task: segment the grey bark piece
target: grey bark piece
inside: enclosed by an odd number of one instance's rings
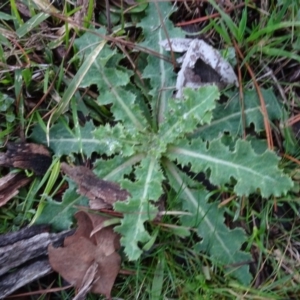
[[[48,226],[50,225],[33,225],[35,226],[26,227],[19,230],[20,231],[0,235],[0,247],[1,247],[12,244],[16,242],[21,240],[28,239],[38,234],[45,232],[49,232],[50,227]]]
[[[11,269],[16,267],[31,259],[35,258],[42,255],[46,255],[48,246],[51,241],[51,235],[48,233],[43,233],[30,238],[0,248],[0,275],[4,274]]]
[[[47,258],[43,259],[35,262],[23,267],[12,273],[6,274],[0,277],[0,300],[11,294],[18,289],[23,286],[31,282],[52,272],[52,269],[49,263]]]
[[[25,174],[21,173],[10,173],[0,178],[0,206],[4,206],[7,202],[19,193],[19,189],[24,186],[28,184],[27,183],[31,181],[31,178],[27,177]],[[1,157],[0,155],[0,159],[1,161]]]
[[[61,245],[65,237],[66,237],[74,233],[74,230],[70,230],[55,234],[55,233],[42,232],[47,230],[48,225],[40,225],[22,229],[20,231],[0,236],[0,299],[12,293],[19,288],[51,272],[52,269],[48,261],[48,246],[50,243],[56,246]]]
[[[47,248],[50,243],[56,242],[66,233],[56,234],[42,233],[28,239],[22,240],[6,246],[0,248],[0,275],[2,275],[11,269],[16,267],[20,265],[29,260],[33,259],[42,255],[47,255]]]

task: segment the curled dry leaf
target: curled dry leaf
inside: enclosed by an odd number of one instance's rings
[[[184,87],[188,87],[197,88],[204,84],[200,76],[195,72],[195,68],[198,61],[201,60],[200,68],[205,68],[205,70],[201,70],[201,73],[206,72],[215,73],[220,76],[219,80],[212,82],[218,84],[218,81],[225,84],[234,84],[238,87],[238,79],[231,66],[220,54],[218,51],[202,40],[196,39],[173,38],[173,39],[163,41],[159,44],[168,51],[180,52],[186,52],[185,56],[179,61],[182,61],[182,67],[178,74],[176,85],[177,93],[175,98],[180,98],[184,95],[182,91]],[[216,78],[215,74],[211,77]]]
[[[80,294],[80,298],[89,291],[104,295],[110,299],[110,294],[116,277],[120,269],[121,258],[117,252],[120,246],[119,240],[120,238],[118,234],[114,232],[112,227],[106,227],[101,230],[96,232],[91,238],[90,235],[93,229],[100,224],[107,220],[105,217],[80,211],[75,216],[78,223],[78,227],[74,235],[66,238],[64,242],[64,247],[59,248],[55,248],[51,245],[48,246],[49,260],[52,268],[56,271],[66,280],[71,284],[74,285]]]
[[[77,192],[82,195],[86,196],[90,201],[90,208],[96,210],[106,208],[112,208],[112,205],[117,201],[122,201],[127,199],[131,195],[125,190],[120,188],[120,186],[116,183],[103,180],[97,177],[89,168],[82,166],[70,166],[66,163],[62,163],[61,166],[62,171],[74,181],[78,186]]]
[[[84,279],[83,277],[81,288],[80,286],[79,291],[77,294],[73,299],[74,300],[83,300],[86,298],[86,294],[89,292],[92,287],[93,282],[97,279],[96,277],[96,273],[98,268],[98,264],[94,261],[85,274]]]
[[[7,149],[6,153],[0,153],[0,166],[12,167],[24,169],[28,169],[34,171],[36,175],[41,175],[45,174],[51,164],[52,160],[50,153],[48,149],[42,145],[31,143],[7,143]]]

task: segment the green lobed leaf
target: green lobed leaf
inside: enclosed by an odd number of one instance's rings
[[[176,82],[176,75],[173,70],[175,66],[160,57],[166,56],[170,57],[170,53],[167,53],[159,43],[164,40],[171,37],[184,37],[185,33],[179,28],[175,28],[171,21],[169,19],[170,15],[175,11],[174,6],[167,2],[150,2],[146,12],[146,16],[136,25],[143,29],[144,37],[144,41],[138,45],[140,45],[157,53],[157,56],[149,55],[147,59],[148,63],[143,72],[143,78],[150,78],[151,89],[148,93],[153,96],[153,100],[151,104],[154,116],[158,118],[159,124],[162,120],[169,100],[172,96]]]
[[[122,120],[125,125],[129,128],[129,127],[142,131],[147,127],[145,118],[139,107],[139,106],[136,102],[137,100],[135,95],[127,89],[124,88],[130,83],[130,77],[133,73],[128,70],[122,70],[114,68],[108,68],[100,64],[94,64],[95,72],[88,75],[96,79],[92,79],[97,86],[100,94],[97,100],[101,105],[112,104],[111,110],[116,120]]]
[[[92,66],[82,82],[81,87],[87,87],[93,85],[91,84],[96,84],[98,88],[100,94],[106,92],[110,85],[117,86],[125,86],[129,83],[130,79],[131,72],[126,72],[116,69],[111,69],[104,66],[102,67],[101,64],[94,64]],[[100,95],[99,99],[98,99],[101,104],[107,104],[111,102],[109,98],[107,99]],[[103,72],[105,73],[106,79],[101,76],[102,72],[100,68],[104,68]]]
[[[103,39],[106,34],[106,29],[104,27],[97,29],[93,29],[93,32],[89,31],[88,31],[77,39],[75,39],[74,44],[78,49],[79,50],[77,54],[79,57],[84,59],[86,57],[90,54],[99,43]],[[99,55],[97,56],[102,58],[102,61],[104,58],[104,64],[106,63],[108,59],[110,59],[114,52],[114,51],[111,50],[109,46],[105,45],[103,49]]]
[[[252,277],[249,271],[248,262],[252,259],[251,255],[240,250],[242,245],[246,240],[245,232],[241,229],[237,229],[231,230],[224,225],[224,209],[218,208],[217,203],[208,203],[208,192],[204,190],[192,190],[187,186],[185,181],[182,177],[183,173],[179,171],[175,165],[166,159],[164,165],[166,169],[168,178],[172,184],[173,187],[182,199],[183,209],[191,213],[189,216],[183,216],[181,219],[183,225],[189,227],[196,228],[198,234],[203,240],[195,246],[196,250],[208,253],[215,264],[223,266],[233,264],[239,265],[237,267],[227,268],[226,273],[236,278],[243,284],[249,284]]]
[[[96,83],[99,93],[98,101],[100,105],[112,104],[111,110],[116,120],[122,120],[124,124],[138,130],[142,130],[146,127],[146,120],[137,103],[136,96],[125,88],[130,82],[130,77],[134,74],[131,70],[122,68],[118,66],[120,60],[124,57],[108,47],[109,46],[105,46],[93,63],[80,84],[81,87],[86,87]],[[79,55],[84,59],[85,56],[89,54],[99,41],[99,37],[90,33],[85,33],[84,35],[75,41],[75,45],[80,49]],[[100,30],[100,35],[103,35],[103,30]]]
[[[138,243],[146,244],[151,238],[144,226],[145,221],[154,219],[158,209],[152,205],[149,200],[157,201],[163,192],[162,187],[162,182],[164,177],[157,161],[153,158],[146,157],[141,161],[140,165],[136,167],[135,174],[136,180],[133,182],[125,179],[121,181],[122,188],[127,189],[130,193],[132,197],[128,200],[123,202],[117,202],[115,205],[115,210],[123,213],[124,215],[121,225],[114,229],[121,234],[122,234],[121,243],[125,248],[125,252],[130,260],[134,260],[138,259],[142,252],[138,245]]]
[[[225,132],[227,132],[233,136],[242,136],[242,112],[238,92],[227,92],[227,96],[229,97],[228,103],[222,104],[217,104],[216,108],[213,112],[213,119],[211,123],[202,126],[195,131],[192,137],[200,137],[207,140],[211,140],[220,136]],[[265,130],[263,116],[261,112],[261,107],[259,99],[255,90],[246,90],[244,93],[244,115],[246,128],[253,124],[256,132],[260,132]],[[264,99],[269,119],[270,120],[280,119],[282,116],[282,110],[274,93],[271,89],[261,89],[262,94]]]
[[[196,90],[188,88],[184,90],[184,100],[178,99],[170,99],[168,110],[164,117],[164,122],[160,125],[159,134],[161,139],[172,143],[176,138],[185,136],[185,134],[193,132],[197,125],[211,122],[212,112],[216,105],[215,101],[219,98],[219,93],[218,88],[214,85],[210,86],[202,87]]]
[[[150,157],[158,159],[166,152],[167,147],[168,139],[163,137],[163,138],[159,135],[150,131],[140,132],[131,128],[126,128],[120,123],[119,123],[112,127],[109,125],[99,127],[94,133],[94,136],[98,139],[105,145],[104,149],[106,154],[110,156],[115,153],[124,156],[130,156],[134,154],[145,153]]]
[[[147,155],[143,154],[137,154],[130,157],[125,157],[118,155],[115,156],[111,159],[106,160],[100,159],[97,160],[94,165],[94,171],[99,177],[105,179],[103,180],[116,181],[118,182],[124,178],[124,175],[129,175],[133,170],[133,166],[142,160]]]
[[[110,126],[110,124],[106,124],[105,126],[101,126],[96,129],[93,133],[94,137],[98,140],[104,145],[103,152],[109,156],[116,153],[120,155],[125,157],[133,155],[135,151],[136,145],[140,143],[138,142],[139,138],[131,134],[124,127],[122,123],[117,123],[114,127]]]
[[[73,223],[73,217],[78,209],[74,206],[78,205],[87,206],[88,204],[88,199],[85,197],[77,194],[75,184],[70,180],[68,180],[69,184],[69,188],[65,192],[63,195],[62,201],[60,202],[49,199],[46,200],[45,205],[41,214],[37,220],[35,224],[51,224],[53,229],[59,231],[69,229]]]
[[[185,165],[191,165],[191,170],[197,173],[203,171],[210,170],[210,180],[212,184],[219,185],[229,183],[232,176],[237,182],[234,188],[235,192],[240,196],[256,192],[259,189],[262,196],[267,198],[272,195],[279,196],[286,193],[293,185],[293,181],[278,168],[279,157],[277,157],[275,153],[268,150],[260,155],[255,153],[249,142],[241,140],[236,141],[235,151],[231,151],[220,140],[215,140],[208,144],[199,139],[188,141],[183,139],[175,145],[169,147],[168,156],[173,160],[177,159],[178,163]]]
[[[136,102],[137,100],[135,95],[123,87],[129,84],[131,72],[120,70],[107,68],[100,64],[94,64],[84,82],[86,84],[87,82],[97,84],[98,89],[100,94],[97,100],[101,105],[112,104],[111,110],[116,120],[122,120],[124,124],[137,130],[143,130],[147,127],[146,124],[145,118],[138,105]]]
[[[49,146],[53,151],[56,155],[60,156],[64,155],[68,155],[72,153],[80,153],[84,154],[89,158],[93,152],[101,153],[105,149],[105,145],[99,140],[93,137],[92,132],[95,128],[92,122],[87,122],[84,127],[77,128],[77,131],[70,129],[64,122],[59,122],[51,127],[49,134]],[[34,141],[48,146],[46,132],[38,125],[34,128],[30,138]],[[79,131],[80,135],[77,135]]]

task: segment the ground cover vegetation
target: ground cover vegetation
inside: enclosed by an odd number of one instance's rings
[[[113,258],[113,262],[96,269],[87,290],[92,290],[87,299],[99,299],[99,294],[117,299],[272,299],[297,299],[299,294],[299,170],[299,148],[297,139],[299,116],[299,49],[300,4],[296,1],[195,1],[191,2],[143,1],[48,1],[10,0],[0,4],[0,110],[1,142],[4,154],[27,143],[46,146],[50,152],[29,146],[26,151],[39,153],[33,159],[33,167],[7,154],[0,157],[2,177],[18,172],[24,174],[15,194],[0,200],[0,233],[4,234],[34,224],[48,224],[56,232],[78,227],[73,238],[68,237],[63,247],[49,248],[50,264],[60,275],[54,273],[24,287],[15,293],[28,293],[30,299],[36,299],[35,291],[50,299],[70,299],[82,291],[83,279],[91,267],[81,261],[77,240],[84,244],[96,253],[105,261]],[[202,39],[219,51],[224,59],[230,63],[237,76],[238,85],[221,85],[219,80],[210,80],[214,71],[202,63],[200,69],[193,70],[204,85],[198,88],[185,88],[181,97],[175,98],[176,81],[180,67],[177,59],[182,55],[164,49],[161,42],[186,37],[193,39]],[[59,257],[83,267],[78,279],[56,269],[61,263]],[[108,281],[109,290],[95,285],[95,274]],[[78,289],[63,290],[65,283],[62,277]],[[111,246],[102,249],[103,241]],[[72,247],[77,251],[63,253]],[[46,168],[39,165],[47,161]],[[53,283],[58,290],[51,290]]]

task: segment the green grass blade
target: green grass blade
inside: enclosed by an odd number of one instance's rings
[[[258,41],[261,37],[262,36],[267,34],[274,33],[276,30],[283,29],[291,27],[298,27],[300,26],[300,22],[295,22],[285,21],[287,22],[282,22],[278,24],[276,24],[272,26],[268,26],[257,31],[252,32],[248,38],[246,40],[247,43],[252,42]]]
[[[42,12],[34,16],[24,24],[20,27],[18,29],[16,32],[19,38],[23,37],[24,36],[33,29],[38,26],[50,16],[51,15]]]
[[[230,30],[233,36],[238,40],[239,30],[235,23],[233,21],[228,14],[223,11],[218,4],[214,3],[216,2],[212,0],[209,0],[210,4],[216,9],[221,16],[222,18],[221,22],[224,21],[227,26]]]
[[[60,170],[60,164],[59,157],[57,157],[52,163],[39,185],[38,190],[42,187],[45,182],[47,182],[42,196],[35,215],[32,220],[30,224],[34,224],[35,222],[39,217],[42,213],[43,209],[45,205],[45,200],[46,196],[50,194],[51,191],[54,186],[59,174]]]
[[[23,21],[21,17],[20,16],[18,9],[16,5],[16,1],[14,0],[10,0],[10,2],[12,13],[16,19],[15,25],[16,23],[17,25],[16,27],[22,26],[20,25],[23,24]]]
[[[88,56],[74,77],[63,96],[57,108],[54,113],[50,119],[48,125],[48,129],[50,126],[50,122],[55,122],[67,107],[72,97],[77,90],[81,82],[86,74],[89,70],[91,66],[94,62],[106,43],[106,41],[104,40],[100,42],[98,46],[93,49],[93,50]]]
[[[164,257],[162,257],[158,262],[156,267],[152,282],[151,295],[151,299],[154,300],[158,300],[162,299],[162,292],[164,275],[165,263]]]
[[[284,49],[274,48],[265,46],[263,47],[257,47],[257,52],[262,53],[263,53],[266,55],[276,57],[281,57],[286,58],[293,59],[299,62],[300,62],[300,55],[297,54],[290,51],[282,50]]]

